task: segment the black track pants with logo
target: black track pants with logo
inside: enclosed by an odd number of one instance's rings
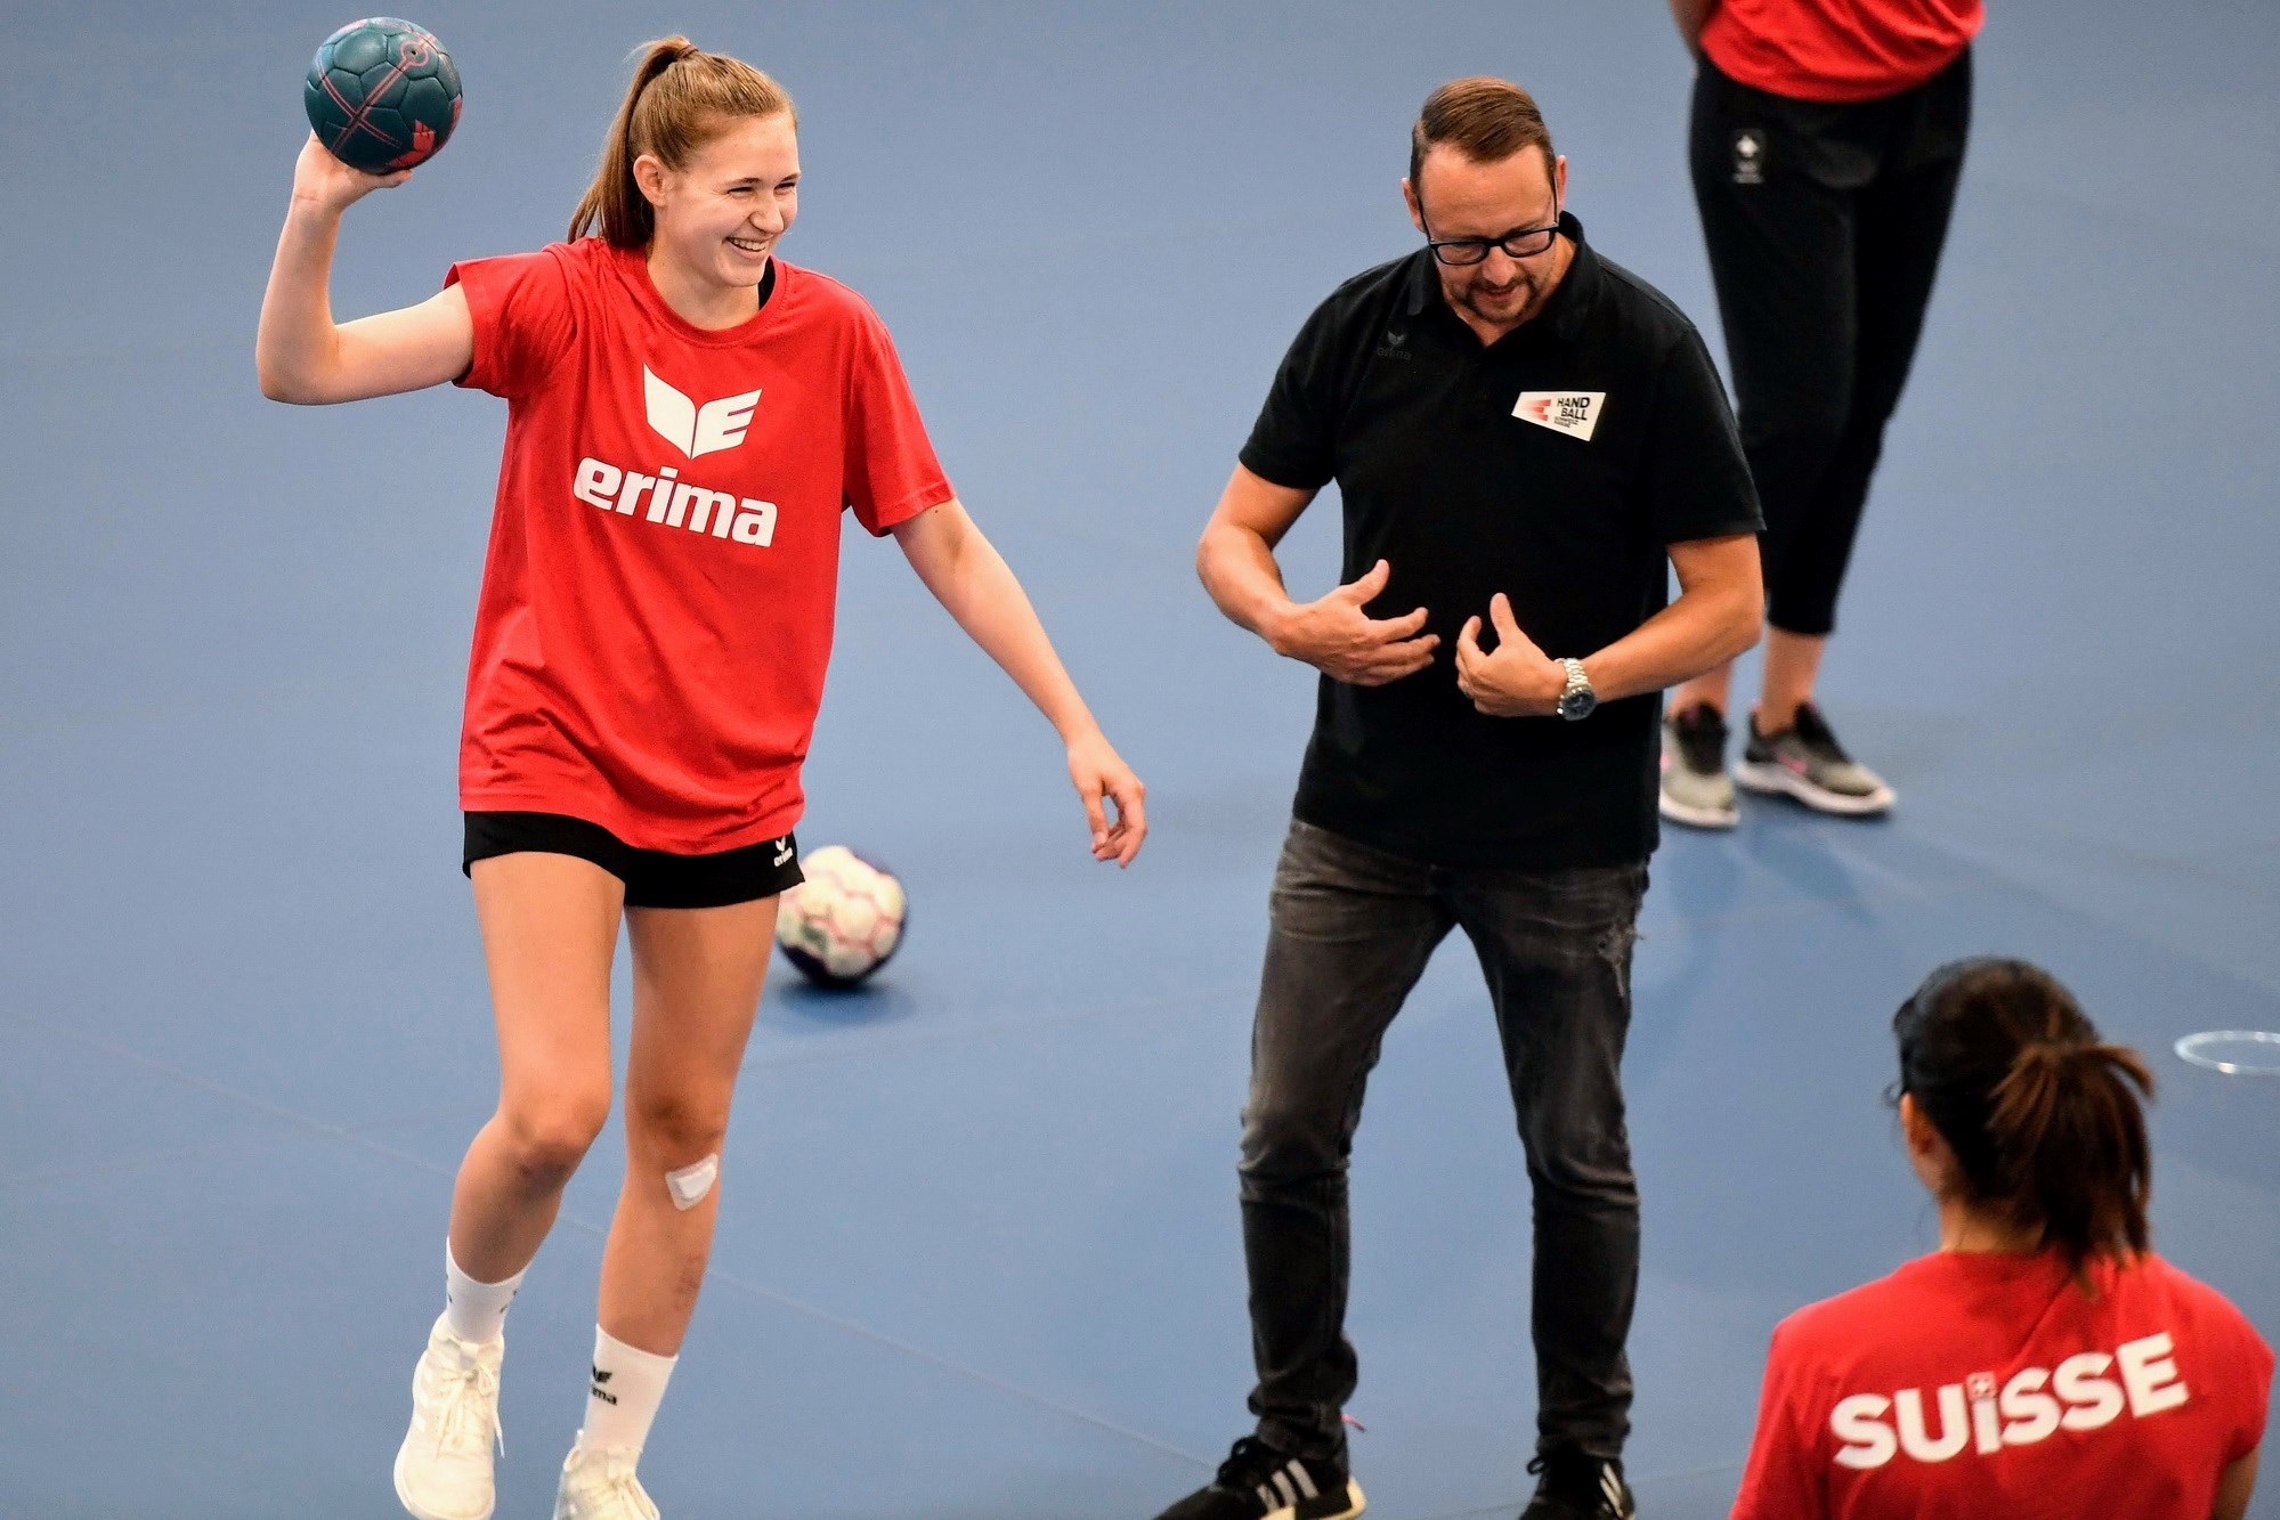
[[[1692,101],[1690,161],[1733,374],[1741,436],[1762,503],[1769,623],[1799,635],[1827,635],[1884,435],[1908,374],[1932,290],[1964,157],[1972,97],[1969,50],[1924,86],[1876,101],[1837,104],[1796,100],[1744,86],[1702,62]]]

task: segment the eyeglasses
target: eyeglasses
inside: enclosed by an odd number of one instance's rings
[[[1546,225],[1511,229],[1495,238],[1474,237],[1443,239],[1433,239],[1427,228],[1427,246],[1440,263],[1452,266],[1470,266],[1485,262],[1491,248],[1501,248],[1506,255],[1516,260],[1539,256],[1551,247],[1559,232],[1556,209],[1554,221]]]

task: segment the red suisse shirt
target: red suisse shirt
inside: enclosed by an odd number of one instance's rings
[[[2131,1264],[2094,1262],[2086,1294],[2057,1256],[1946,1252],[1912,1261],[1891,1276],[1801,1310],[1774,1331],[1754,1442],[1732,1520],[2075,1520],[2091,1514],[2141,1520],[2208,1520],[2222,1469],[2260,1446],[2275,1357],[2243,1315],[2218,1293],[2151,1255]]]
[[[774,292],[752,320],[723,331],[702,330],[674,314],[649,280],[644,255],[589,238],[531,253],[460,263],[446,277],[465,289],[475,331],[473,364],[461,383],[505,397],[510,406],[493,526],[475,626],[459,768],[462,809],[558,812],[599,824],[633,846],[696,855],[786,835],[802,812],[801,769],[822,695],[833,627],[842,510],[876,534],[952,498],[884,325],[860,297],[831,279],[775,259]]]
[[[1862,101],[1897,94],[1925,83],[1957,58],[1983,25],[1983,0],[1720,0],[1702,30],[1700,44],[1718,70],[1746,85],[1790,98],[1832,102]]]

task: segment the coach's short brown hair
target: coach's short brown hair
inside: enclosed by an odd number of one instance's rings
[[[1548,174],[1556,164],[1551,134],[1533,97],[1522,87],[1494,77],[1477,76],[1450,81],[1428,95],[1412,131],[1409,179],[1413,190],[1417,189],[1422,164],[1430,148],[1443,145],[1453,147],[1474,163],[1496,163],[1530,146],[1542,150]]]

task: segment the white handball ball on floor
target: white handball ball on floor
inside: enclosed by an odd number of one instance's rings
[[[834,845],[815,849],[800,862],[806,881],[782,894],[777,920],[776,939],[788,959],[811,981],[822,987],[847,989],[866,979],[891,957],[901,942],[907,911],[905,892],[896,876],[844,846]]]

